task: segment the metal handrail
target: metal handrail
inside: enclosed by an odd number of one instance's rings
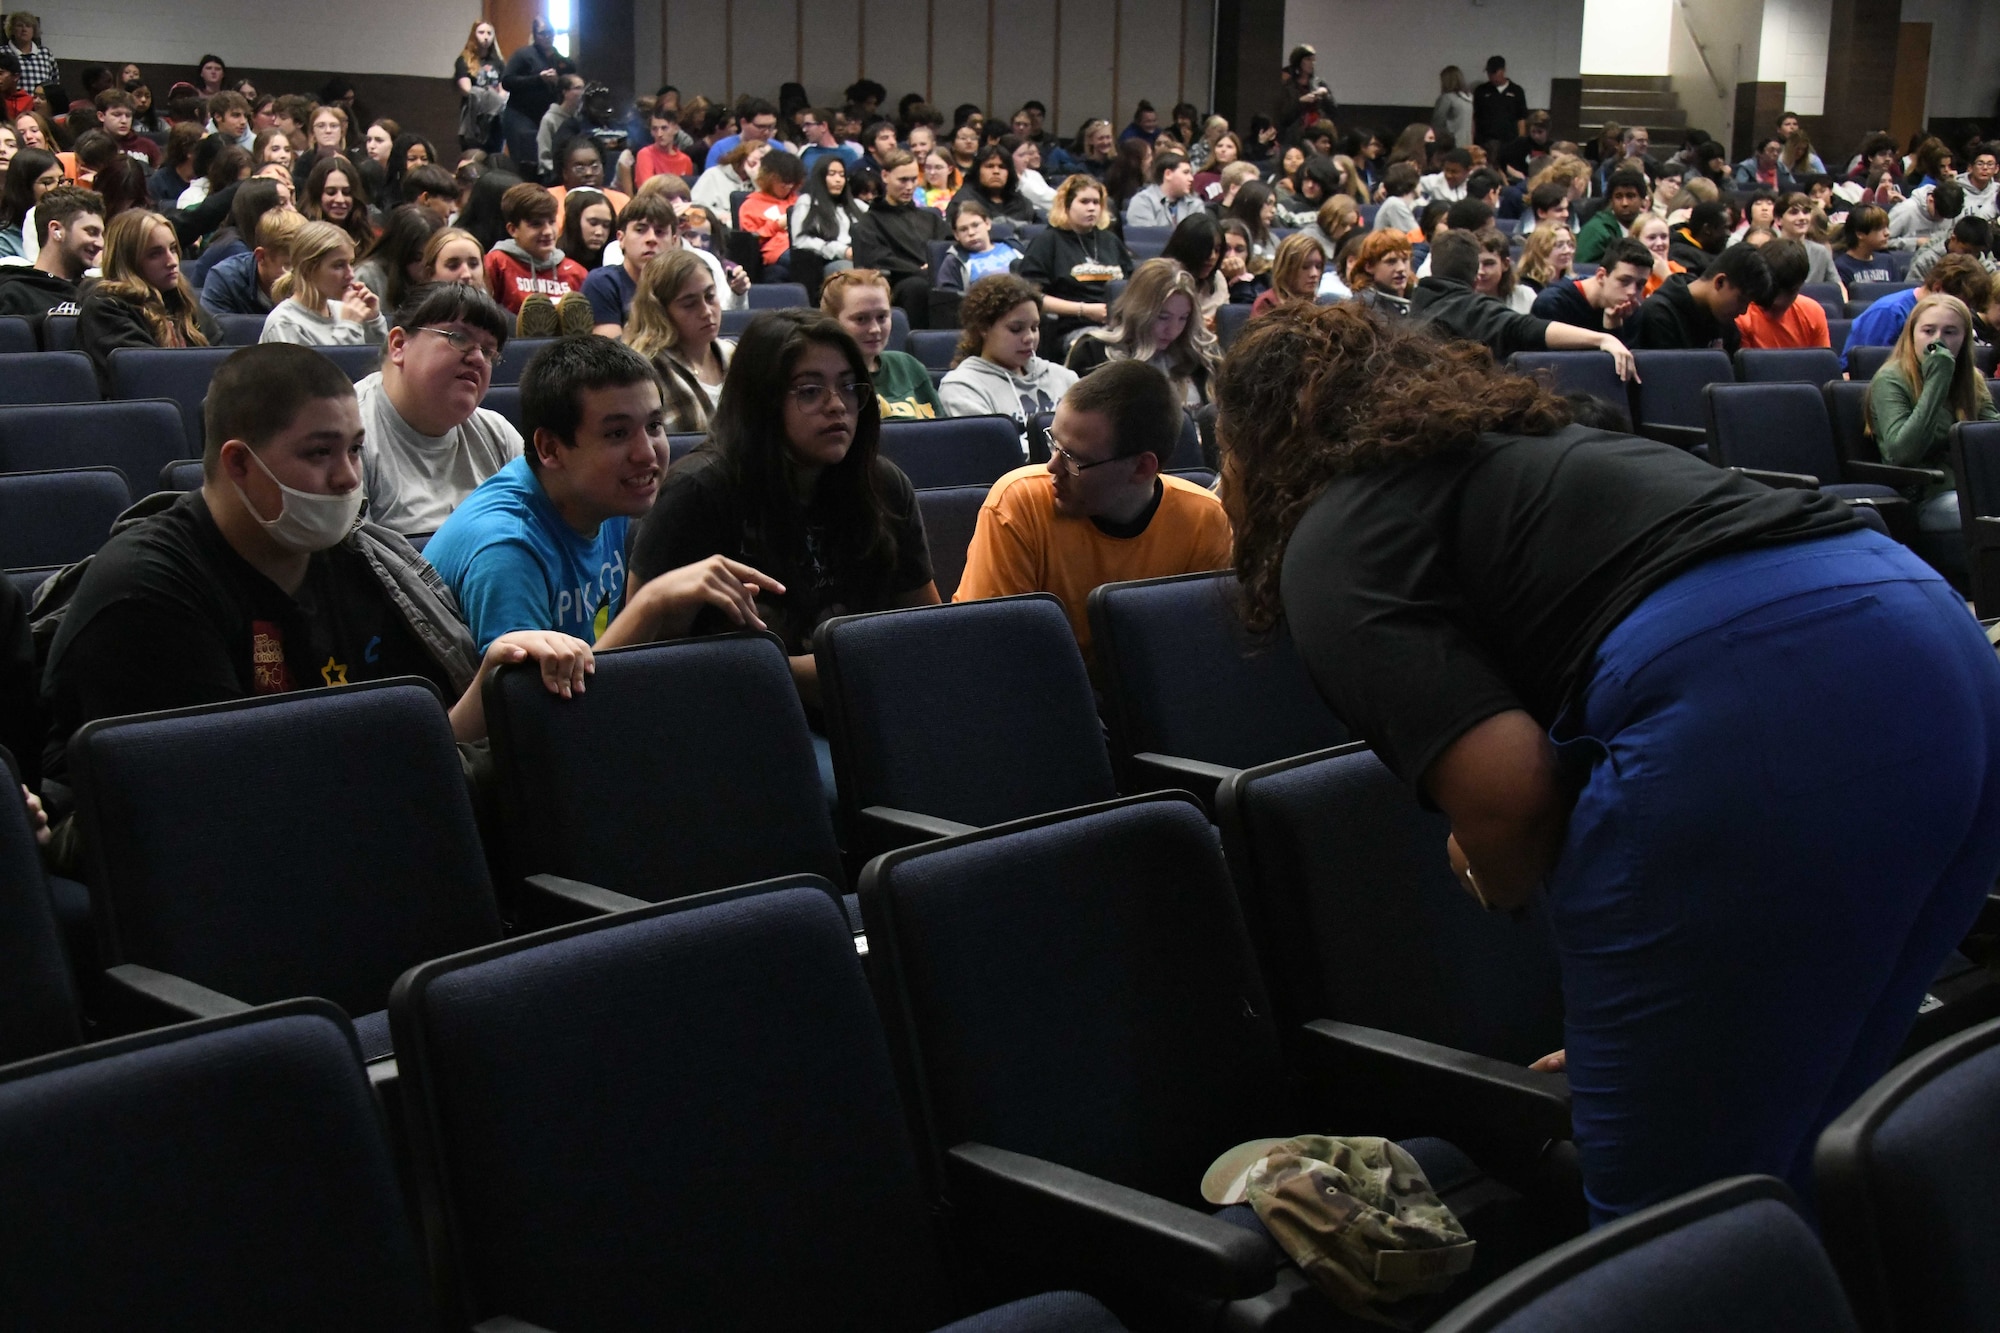
[[[1714,86],[1719,97],[1729,97],[1729,90],[1717,74],[1709,58],[1707,49],[1694,29],[1687,0],[1676,0],[1676,10],[1704,68]]]

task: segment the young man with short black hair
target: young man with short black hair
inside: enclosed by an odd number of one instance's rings
[[[1944,180],[1934,186],[1920,187],[1907,199],[1890,210],[1890,249],[1919,251],[1937,236],[1948,233],[1952,225],[1964,210],[1965,190],[1956,180]]]
[[[1990,143],[1976,145],[1961,183],[1965,194],[1961,215],[1992,219],[2000,215],[2000,149]]]
[[[1484,203],[1492,212],[1497,214],[1506,182],[1502,173],[1481,166],[1473,171],[1466,177],[1463,200]]]
[[[454,172],[439,164],[426,164],[407,173],[402,185],[404,201],[433,213],[444,225],[450,225],[458,210],[463,191]]]
[[[1589,330],[1515,312],[1497,298],[1480,293],[1475,286],[1483,247],[1474,232],[1451,230],[1438,233],[1430,245],[1430,275],[1419,280],[1412,302],[1411,314],[1436,326],[1442,336],[1484,344],[1501,363],[1518,351],[1565,350],[1599,350],[1609,353],[1621,378],[1631,379],[1635,373],[1631,353],[1617,336],[1600,330]]]
[[[659,254],[681,246],[672,201],[658,194],[635,195],[616,219],[616,237],[621,250],[621,263],[607,264],[589,273],[581,291],[591,308],[594,333],[613,338],[621,337],[644,266]],[[728,291],[728,280],[720,262],[709,251],[687,247],[705,261],[715,281],[718,297]]]
[[[105,224],[103,199],[95,192],[63,184],[47,191],[36,204],[35,215],[38,249],[33,265],[0,265],[0,315],[26,317],[38,335],[48,314],[76,314],[86,270],[97,266],[104,250]]]
[[[1419,195],[1429,201],[1443,200],[1454,203],[1469,196],[1465,185],[1473,167],[1471,152],[1464,148],[1454,148],[1443,155],[1439,171],[1420,178]]]
[[[1607,204],[1590,218],[1576,235],[1576,263],[1596,263],[1614,240],[1627,234],[1631,225],[1647,208],[1649,200],[1648,181],[1642,172],[1619,168],[1610,175]]]
[[[1772,292],[1768,299],[1754,303],[1735,320],[1742,347],[1755,349],[1768,348],[1829,348],[1831,334],[1823,306],[1801,292],[1810,272],[1810,259],[1803,243],[1783,238],[1762,245],[1760,251],[1771,272]]]
[[[1498,151],[1496,146],[1510,142],[1526,133],[1528,110],[1525,93],[1509,80],[1504,56],[1494,55],[1485,64],[1487,79],[1475,89],[1473,96],[1474,140],[1490,152]]]
[[[760,98],[746,97],[740,100],[736,112],[739,132],[716,141],[708,150],[702,169],[712,168],[720,164],[723,158],[741,142],[771,142],[776,134],[779,116],[778,107]]]
[[[1993,254],[1995,237],[1994,224],[1986,218],[1968,213],[1962,214],[1948,231],[1941,233],[1915,255],[1906,274],[1906,281],[1922,283],[1942,259],[1955,254],[1975,257],[1990,273],[2000,273],[2000,261],[1996,261]]]
[[[505,663],[535,660],[549,689],[565,695],[581,690],[592,659],[587,643],[541,630],[502,636],[476,648],[452,598],[429,565],[401,537],[362,518],[363,426],[353,387],[339,367],[309,347],[272,343],[238,349],[217,369],[207,391],[202,487],[183,496],[155,495],[144,513],[122,524],[88,567],[55,633],[43,679],[43,696],[51,721],[50,772],[59,777],[70,735],[90,720],[409,675],[429,680],[449,702],[453,731],[463,741],[486,734],[480,688],[487,673]]]
[[[1608,331],[1625,343],[1630,341],[1629,322],[1645,300],[1645,287],[1653,271],[1653,254],[1643,243],[1629,236],[1614,241],[1604,254],[1599,272],[1582,279],[1561,278],[1551,283],[1537,295],[1530,313],[1539,318],[1594,331]]]
[[[1521,229],[1523,236],[1545,227],[1571,227],[1571,199],[1569,185],[1559,181],[1551,181],[1535,188],[1528,197],[1528,224]]]
[[[1671,276],[1642,306],[1630,332],[1633,347],[1649,350],[1717,348],[1734,355],[1742,343],[1735,321],[1753,305],[1772,302],[1776,292],[1771,268],[1758,248],[1743,243],[1727,248],[1701,276],[1678,274]]]
[[[1728,207],[1720,201],[1707,201],[1695,205],[1686,221],[1670,233],[1669,260],[1680,264],[1691,276],[1699,276],[1727,247],[1731,230]]]
[[[1145,362],[1111,361],[1072,386],[1058,404],[1050,433],[1051,461],[1013,470],[995,483],[982,506],[954,602],[1034,592],[1053,592],[1062,602],[1087,662],[1092,662],[1087,598],[1101,584],[1225,568],[1230,564],[1232,530],[1214,493],[1161,471],[1182,430],[1183,412],[1167,376]]]
[[[652,509],[668,455],[658,370],[622,343],[589,335],[565,338],[538,352],[523,373],[520,389],[527,450],[472,491],[426,545],[425,555],[454,592],[481,646],[526,628],[560,631],[604,648],[679,636],[704,606],[718,606],[738,627],[763,628],[754,606],[758,590],[783,593],[783,587],[750,567],[718,556],[660,574],[636,589],[628,588],[625,555],[629,522]]]

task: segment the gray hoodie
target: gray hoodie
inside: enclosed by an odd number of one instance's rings
[[[1023,459],[1029,456],[1029,421],[1033,416],[1054,411],[1057,402],[1079,377],[1064,366],[1033,356],[1023,374],[1017,375],[982,357],[967,357],[942,380],[938,394],[948,416],[999,415],[1014,421],[1021,435]]]

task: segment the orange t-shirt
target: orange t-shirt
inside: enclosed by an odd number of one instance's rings
[[[1800,294],[1782,316],[1773,319],[1762,307],[1753,304],[1736,322],[1743,348],[1829,348],[1830,330],[1823,307],[1814,299]]]
[[[1101,584],[1226,568],[1231,560],[1233,533],[1218,497],[1206,489],[1177,477],[1161,475],[1161,501],[1143,533],[1127,538],[1109,536],[1089,519],[1060,516],[1055,512],[1053,480],[1044,465],[1031,465],[1011,471],[994,484],[980,511],[954,602],[1036,592],[1051,592],[1061,600],[1085,658],[1095,672],[1087,613],[1087,595]]]
[[[1644,296],[1649,297],[1662,287],[1668,276],[1687,272],[1684,266],[1674,261],[1669,260],[1667,265],[1668,275],[1663,275],[1656,269],[1649,275],[1644,291]]]
[[[762,261],[767,264],[774,263],[786,254],[790,246],[789,215],[797,195],[782,200],[758,190],[743,200],[739,216],[744,230],[759,237]]]

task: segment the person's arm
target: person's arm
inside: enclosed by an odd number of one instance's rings
[[[178,601],[131,596],[105,606],[69,640],[46,674],[50,695],[66,695],[74,700],[78,725],[101,717],[121,716],[235,700],[245,696],[245,686],[237,672],[230,647],[197,608]]]
[[[1601,350],[1612,356],[1615,368],[1621,380],[1635,382],[1639,379],[1635,360],[1630,349],[1616,336],[1610,332],[1593,331],[1562,323],[1549,323],[1543,333],[1549,350]]]
[[[511,96],[526,93],[531,95],[541,89],[543,85],[530,48],[524,48],[509,58],[503,70],[501,84]]]
[[[1923,467],[1925,458],[1944,443],[1953,420],[1949,397],[1956,359],[1942,348],[1926,351],[1920,362],[1922,384],[1914,399],[1901,374],[1894,370],[1877,376],[1872,385],[1870,407],[1875,437],[1884,461],[1896,466]]]
[[[455,738],[463,743],[481,740],[488,734],[483,705],[483,685],[492,672],[501,666],[532,660],[538,665],[545,689],[566,699],[585,692],[587,676],[594,673],[594,655],[591,646],[571,636],[551,631],[517,631],[499,637],[486,649],[473,682],[448,712]]]
[[[1575,795],[1563,778],[1553,747],[1541,726],[1526,712],[1515,708],[1484,719],[1453,741],[1430,766],[1421,781],[1426,793],[1451,821],[1448,852],[1459,881],[1490,909],[1513,909],[1524,905],[1535,888],[1544,882],[1560,854]]]
[[[656,575],[627,597],[626,606],[597,639],[597,648],[606,649],[684,636],[703,607],[716,606],[739,628],[765,630],[755,604],[759,590],[783,596],[785,586],[747,565],[719,555],[712,556]]]
[[[1046,590],[1041,552],[1028,534],[1001,512],[1005,497],[990,499],[980,510],[966,556],[964,569],[953,599],[957,603]]]
[[[881,229],[871,214],[864,216],[854,224],[851,233],[855,267],[878,270],[887,274],[894,265],[894,256]]]

